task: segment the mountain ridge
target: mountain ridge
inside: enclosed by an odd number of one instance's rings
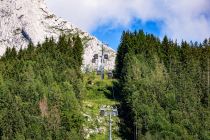
[[[100,61],[95,61],[98,63],[92,63],[92,59],[94,54],[101,54],[101,46],[103,45],[105,49],[105,53],[109,55],[109,59],[105,61],[105,70],[112,70],[114,69],[116,53],[113,49],[104,44],[95,37],[84,31],[83,31],[71,23],[57,16],[50,11],[47,7],[45,0],[0,0],[0,15],[1,19],[0,24],[0,56],[6,51],[6,47],[10,47],[10,48],[14,47],[18,50],[21,48],[26,48],[29,42],[31,42],[35,44],[44,42],[45,38],[53,37],[56,41],[61,34],[66,34],[79,35],[83,41],[84,49],[83,63],[82,70],[92,69],[96,69],[100,63]]]

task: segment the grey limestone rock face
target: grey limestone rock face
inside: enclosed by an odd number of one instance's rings
[[[103,45],[104,50],[104,54],[108,54],[108,59],[104,62],[106,70],[114,70],[115,60],[116,54],[114,50],[104,44],[95,37],[84,31],[78,28],[74,25],[69,22],[62,19],[51,13],[49,9],[48,9],[44,0],[0,0],[0,56],[2,56],[6,50],[7,47],[15,47],[18,51],[21,47],[26,48],[29,42],[33,42],[35,45],[39,42],[42,43],[46,37],[53,37],[57,40],[61,34],[66,34],[79,35],[83,41],[84,49],[83,63],[82,70],[92,70],[98,68],[98,65],[101,63],[100,58],[102,47]],[[99,54],[99,59],[92,63],[92,61],[94,54]]]

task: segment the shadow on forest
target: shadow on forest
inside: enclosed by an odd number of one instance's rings
[[[113,86],[106,87],[109,92],[104,92],[104,95],[109,99],[118,101],[120,104],[117,105],[118,111],[118,116],[120,119],[120,121],[118,125],[119,127],[119,137],[120,137],[124,140],[124,139],[128,140],[132,140],[134,139],[133,134],[133,130],[135,129],[131,129],[129,128],[133,128],[132,119],[133,117],[129,115],[131,113],[126,113],[130,111],[130,110],[123,100],[121,93],[121,91],[119,83],[117,81],[113,81]],[[131,127],[128,127],[129,126]]]

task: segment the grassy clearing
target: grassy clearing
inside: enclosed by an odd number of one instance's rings
[[[106,75],[104,80],[102,81],[99,76],[94,73],[91,73],[84,76],[84,80],[86,85],[86,95],[83,101],[83,113],[86,119],[85,118],[84,128],[87,139],[94,140],[104,140],[108,139],[108,135],[109,125],[108,123],[109,117],[104,117],[100,116],[100,107],[105,105],[108,106],[115,106],[119,104],[114,98],[112,89],[113,83],[116,80],[110,79],[109,80],[107,76]],[[118,128],[119,118],[117,117],[112,117],[112,119],[113,125],[112,123],[113,132],[112,130],[113,139],[120,139],[118,135]]]

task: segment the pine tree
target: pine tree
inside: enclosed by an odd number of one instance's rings
[[[120,79],[122,75],[122,70],[124,62],[124,59],[126,55],[128,52],[129,47],[132,47],[127,43],[129,43],[129,39],[130,35],[129,34],[131,33],[127,32],[124,31],[122,35],[120,44],[118,48],[117,54],[118,54],[116,58],[116,64],[115,68],[116,72],[114,73],[116,73],[116,77]]]
[[[82,42],[79,36],[75,37],[77,38],[73,38],[74,42],[73,51],[72,51],[75,63],[75,66],[79,68],[82,66],[83,60],[83,55],[84,51],[83,53],[84,50]]]

